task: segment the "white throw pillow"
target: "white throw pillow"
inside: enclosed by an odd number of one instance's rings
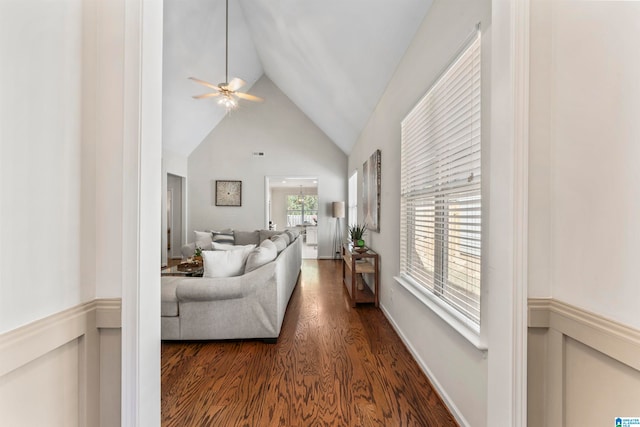
[[[213,251],[214,250],[237,250],[249,248],[247,249],[252,250],[257,246],[255,244],[243,245],[221,244],[223,243],[212,242]]]
[[[271,239],[276,246],[278,254],[284,250],[287,246],[286,240],[281,236],[280,235],[276,235],[271,238]]]
[[[267,239],[258,247],[252,250],[249,255],[247,259],[245,269],[245,273],[252,271],[272,261],[276,258],[278,254],[277,249],[275,243]]]
[[[205,249],[211,249],[212,245],[213,239],[212,233],[208,231],[194,231],[195,237],[195,244],[196,248]]]
[[[204,270],[203,277],[207,278],[226,277],[230,277],[242,275],[244,271],[246,261],[252,249],[248,248],[240,250],[214,251],[207,251],[203,252]]]

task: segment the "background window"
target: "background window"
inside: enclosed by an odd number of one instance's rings
[[[357,225],[357,199],[358,201],[357,192],[357,171],[355,171],[349,179],[348,184],[348,222],[349,226]]]
[[[318,211],[318,195],[306,195],[302,196],[302,200],[299,200],[301,195],[287,195],[287,227],[291,227],[306,224],[317,225]]]

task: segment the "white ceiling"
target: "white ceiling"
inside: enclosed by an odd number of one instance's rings
[[[426,0],[229,0],[229,78],[240,77],[249,84],[241,90],[251,93],[250,87],[264,73],[320,128],[346,153],[350,152],[432,2]],[[215,84],[224,81],[224,0],[164,0],[163,133],[164,148],[187,156],[224,117],[224,110],[213,100],[193,100],[190,96],[207,92],[206,88],[186,79],[192,75]],[[268,98],[263,105],[268,109]]]

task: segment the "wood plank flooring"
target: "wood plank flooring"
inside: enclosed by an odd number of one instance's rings
[[[337,260],[305,260],[299,282],[291,298],[277,345],[258,341],[162,342],[162,426],[249,426],[285,426],[289,427],[326,426],[457,426],[455,421],[380,310],[366,304],[351,309],[341,278],[341,265]]]

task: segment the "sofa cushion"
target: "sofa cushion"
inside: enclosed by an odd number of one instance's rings
[[[162,277],[161,296],[161,316],[168,317],[174,317],[179,315],[178,304],[176,293],[176,289],[181,277]]]
[[[277,235],[280,237],[284,239],[287,245],[288,246],[292,241],[289,235],[285,232],[282,232],[284,233]]]
[[[234,237],[236,245],[242,245],[253,244],[257,245],[260,244],[260,233],[258,229],[254,231],[234,231]]]
[[[247,273],[256,269],[276,259],[278,252],[275,243],[267,239],[258,247],[252,250],[247,259],[244,272]]]
[[[212,231],[212,241],[214,242],[226,244],[231,244],[231,245],[235,244],[234,233],[230,228],[226,230],[216,231]]]
[[[251,247],[246,247],[241,250],[211,251],[203,252],[204,270],[203,277],[213,278],[218,277],[229,277],[238,276],[243,274],[247,258],[252,249]]]
[[[209,231],[194,231],[195,237],[195,247],[202,249],[210,249],[213,239],[212,233]]]
[[[264,240],[269,239],[274,236],[283,233],[283,231],[265,230],[259,230],[260,240],[261,244]]]
[[[290,238],[290,241],[293,242],[298,237],[300,233],[298,230],[294,229],[286,229],[285,232]]]
[[[257,245],[256,244],[242,245],[224,244],[222,243],[212,242],[212,249],[217,251],[224,250],[236,250],[249,248],[250,250],[254,249]]]
[[[279,235],[278,235],[271,237],[271,241],[275,244],[277,251],[278,254],[284,250],[287,246],[287,244],[285,238]]]

